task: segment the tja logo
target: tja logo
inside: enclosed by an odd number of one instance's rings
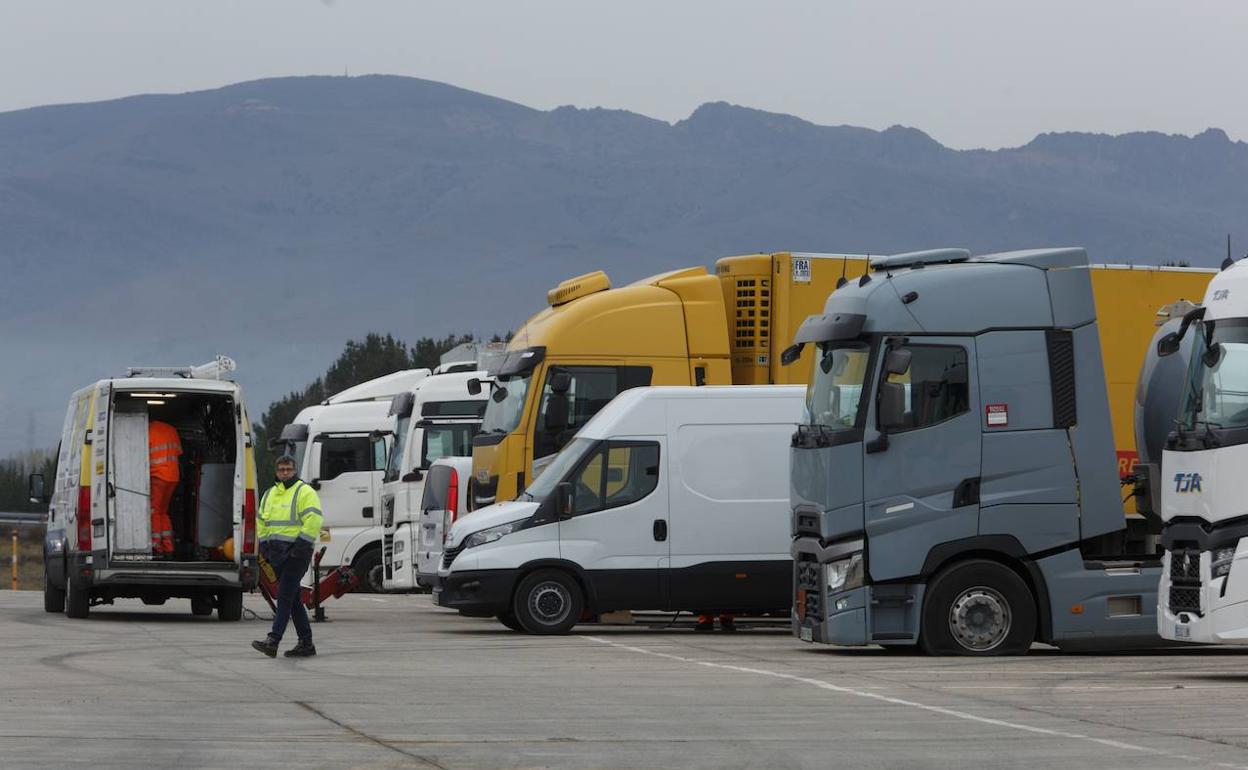
[[[1202,492],[1202,488],[1201,483],[1202,481],[1200,473],[1179,473],[1174,476],[1175,486],[1176,493],[1197,493]]]

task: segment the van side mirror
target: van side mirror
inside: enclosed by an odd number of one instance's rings
[[[905,386],[900,383],[883,382],[880,386],[878,402],[878,416],[880,429],[885,432],[892,432],[905,428]]]
[[[467,390],[470,395],[479,395],[482,391],[482,383],[480,378],[470,378],[467,382]]]
[[[42,474],[31,474],[28,478],[28,495],[31,503],[39,504],[48,502],[49,499],[46,494],[45,483],[44,478]]]
[[[571,482],[564,481],[556,485],[555,491],[557,516],[561,519],[572,516],[573,506],[573,486]]]
[[[567,393],[571,386],[572,378],[568,372],[560,370],[553,370],[550,376],[549,386],[552,392],[558,394],[563,394]]]
[[[912,351],[902,348],[893,348],[887,352],[884,363],[884,371],[885,375],[903,375],[909,370],[912,358]]]

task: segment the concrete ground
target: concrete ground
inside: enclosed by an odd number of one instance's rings
[[[1069,655],[1038,649],[1023,659],[935,659],[868,648],[839,650],[800,644],[781,628],[749,628],[734,635],[640,625],[580,626],[573,635],[553,639],[515,634],[492,621],[470,620],[432,606],[426,596],[349,596],[329,606],[331,623],[315,627],[320,656],[304,660],[268,659],[248,647],[268,626],[256,619],[230,624],[191,616],[185,600],[150,608],[133,599],[94,609],[85,622],[43,613],[40,593],[2,591],[0,595],[0,767],[29,768],[462,768],[997,768],[1030,767],[1161,768],[1248,767],[1248,651],[1202,648],[1155,654]],[[269,609],[255,596],[246,605],[266,618]]]

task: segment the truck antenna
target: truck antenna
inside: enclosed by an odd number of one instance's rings
[[[1233,265],[1235,261],[1232,256],[1231,243],[1231,236],[1229,232],[1227,235],[1227,253],[1226,257],[1221,265],[1221,270],[1225,270]]]

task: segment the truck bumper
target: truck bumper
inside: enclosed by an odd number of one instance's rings
[[[416,588],[414,563],[415,553],[413,549],[412,526],[408,523],[401,523],[396,528],[392,536],[383,536],[383,590],[399,592],[412,591]]]
[[[1201,565],[1203,579],[1199,588],[1199,607],[1188,609],[1190,603],[1183,603],[1181,608],[1171,607],[1179,603],[1171,590],[1170,570],[1168,561],[1159,585],[1159,603],[1157,615],[1157,631],[1162,638],[1170,641],[1199,643],[1248,645],[1248,594],[1237,591],[1234,584],[1227,586],[1226,595],[1222,596],[1224,578],[1208,579],[1208,556]],[[1232,570],[1248,571],[1248,562],[1236,562]]]
[[[490,617],[510,611],[512,596],[518,575],[518,570],[470,570],[441,575],[433,591],[433,601],[439,606],[457,610],[468,616]]]
[[[828,611],[826,617],[800,617],[796,609],[791,613],[792,631],[801,641],[847,646],[858,646],[868,644],[869,634],[867,610],[870,594],[869,586],[824,596],[822,604]]]

